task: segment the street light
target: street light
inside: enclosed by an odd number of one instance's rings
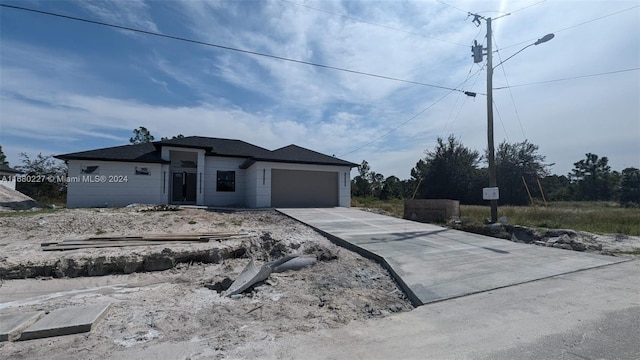
[[[491,18],[486,18],[487,28],[487,119],[488,153],[489,179],[489,187],[483,191],[483,199],[490,201],[491,211],[491,223],[497,223],[497,201],[499,197],[499,192],[496,177],[495,151],[494,146],[493,113],[493,93],[492,80],[494,67],[492,61],[492,43]],[[499,66],[528,47],[541,44],[554,38],[555,34],[547,34],[532,44],[526,46],[501,62],[496,66]],[[472,52],[476,53],[477,48],[472,47]]]

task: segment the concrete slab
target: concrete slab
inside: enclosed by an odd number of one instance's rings
[[[40,320],[25,330],[18,340],[26,340],[65,335],[89,332],[93,326],[106,312],[111,304],[98,304],[79,307],[75,307],[60,309],[53,311]]]
[[[34,312],[14,314],[0,314],[0,342],[7,341],[12,341],[16,339],[20,336],[21,331],[33,324],[46,313],[39,311],[41,312]]]
[[[308,225],[346,247],[381,262],[390,271],[409,298],[416,306],[573,272],[628,261],[620,258],[517,243],[504,240],[391,217],[348,208],[325,208],[321,209],[277,209],[282,213]]]

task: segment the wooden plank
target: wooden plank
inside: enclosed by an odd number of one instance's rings
[[[59,244],[42,247],[42,251],[55,251],[72,250],[88,248],[97,248],[118,247],[141,246],[149,246],[166,245],[166,242],[128,242],[119,242],[97,243],[72,244],[60,243]],[[174,243],[175,245],[180,244],[178,243]]]
[[[220,233],[210,234],[206,233],[194,234],[172,234],[159,234],[135,236],[111,237],[91,237],[86,239],[74,240],[64,240],[60,242],[49,242],[41,243],[41,248],[45,251],[53,251],[72,250],[86,248],[119,247],[170,244],[205,242],[212,240],[220,241],[226,239],[246,237],[249,234],[241,233]]]

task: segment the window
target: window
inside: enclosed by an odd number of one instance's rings
[[[235,192],[235,171],[217,171],[217,186],[216,190],[219,192]]]

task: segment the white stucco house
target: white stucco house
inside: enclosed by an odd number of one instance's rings
[[[290,145],[273,151],[238,140],[191,136],[182,138],[132,145],[127,145],[59,155],[55,156],[68,164],[68,178],[67,207],[125,206],[132,203],[159,204],[188,204],[218,207],[235,206],[253,208],[276,207],[350,207],[350,171],[356,164],[294,145]]]
[[[11,168],[5,165],[0,164],[0,186],[4,186],[9,188],[15,191],[16,183],[15,177],[20,174],[20,171]]]

